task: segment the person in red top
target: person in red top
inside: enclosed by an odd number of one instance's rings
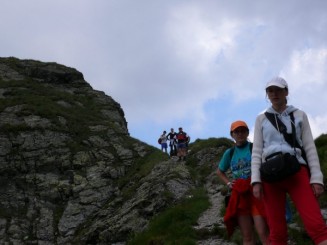
[[[187,146],[189,138],[189,136],[184,132],[182,126],[181,128],[180,126],[179,131],[176,135],[177,143],[177,156],[179,157],[178,161],[185,160],[186,160],[187,150]]]

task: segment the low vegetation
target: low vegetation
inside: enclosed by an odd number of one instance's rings
[[[67,133],[72,136],[72,140],[69,146],[72,152],[84,150],[82,141],[86,139],[90,134],[89,126],[96,124],[101,124],[110,128],[114,128],[114,125],[106,120],[101,112],[104,106],[96,102],[94,96],[76,93],[72,94],[67,91],[52,87],[48,84],[31,80],[5,81],[1,80],[0,87],[6,90],[3,94],[6,98],[0,98],[0,111],[10,108],[17,108],[15,114],[19,117],[31,116],[36,115],[42,118],[46,118],[50,121],[53,128],[55,130]],[[22,131],[35,130],[30,128],[23,121],[19,124],[11,125],[4,125],[5,132],[17,133]],[[61,117],[65,119],[65,127],[60,120]]]
[[[202,188],[197,188],[187,195],[182,202],[167,210],[152,219],[149,229],[142,233],[135,235],[128,243],[129,245],[150,244],[167,244],[190,245],[194,245],[198,237],[196,231],[195,233],[192,227],[196,222],[201,213],[209,207],[209,202],[205,190]]]
[[[155,164],[163,160],[168,160],[168,155],[159,151],[153,147],[149,147],[148,151],[150,151],[148,155],[142,158],[139,158],[135,164],[133,164],[131,168],[126,175],[119,179],[118,182],[119,189],[123,189],[124,191],[123,195],[124,199],[129,199],[133,194],[136,190],[138,187],[139,182],[138,180],[146,176],[150,173],[153,168]],[[125,188],[123,188],[127,186],[129,187]]]

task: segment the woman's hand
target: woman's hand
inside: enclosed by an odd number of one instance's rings
[[[316,197],[317,198],[318,198],[322,195],[324,191],[324,187],[320,184],[312,183],[314,184],[311,184],[313,192]]]
[[[227,184],[226,184],[229,189],[232,189],[234,184],[235,184],[235,180],[230,181],[232,182],[227,182]]]
[[[252,186],[253,192],[254,197],[258,199],[262,199],[263,195],[263,191],[262,184],[258,182],[259,183],[254,183],[253,188]]]

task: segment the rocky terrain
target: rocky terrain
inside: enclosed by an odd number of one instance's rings
[[[111,97],[100,91],[95,91],[84,79],[82,73],[74,69],[54,63],[47,63],[31,60],[21,60],[12,58],[0,58],[0,191],[0,244],[124,244],[129,236],[146,228],[151,217],[177,202],[196,184],[185,164],[177,164],[157,149],[129,136],[127,124],[123,110]],[[206,226],[207,221],[199,221],[199,226]]]
[[[220,191],[222,187],[217,180],[214,163],[218,161],[225,149],[231,145],[231,140],[223,139],[213,147],[197,140],[190,145],[190,151],[187,162],[177,162],[159,150],[130,136],[123,110],[119,104],[103,92],[94,90],[83,78],[83,74],[75,69],[55,63],[48,63],[32,60],[21,60],[11,57],[0,59],[0,244],[59,244],[102,244],[125,245],[134,234],[144,231],[153,217],[178,203],[188,195],[189,191],[197,187],[204,187],[208,195],[211,205],[199,218],[193,228],[207,235],[199,238],[196,244],[203,245],[223,244],[232,245],[217,234],[214,229],[224,228],[220,214],[223,201]]]

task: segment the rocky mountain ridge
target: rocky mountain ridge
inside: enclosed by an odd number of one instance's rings
[[[215,174],[215,165],[226,148],[231,146],[232,142],[227,139],[214,139],[214,146],[208,141],[197,140],[190,145],[190,151],[187,162],[176,162],[158,149],[148,145],[130,136],[123,110],[119,104],[103,92],[94,90],[84,79],[83,74],[75,69],[52,62],[48,63],[32,60],[21,60],[12,57],[0,59],[0,244],[39,244],[43,245],[80,244],[103,244],[126,245],[133,235],[146,230],[152,218],[177,204],[187,197],[192,189],[202,187],[206,190],[211,206],[199,218],[194,226],[194,231],[203,234],[197,241],[197,245],[232,245],[216,233],[217,228],[224,229],[220,212],[222,205],[221,186]],[[321,140],[321,153],[325,155],[325,141]],[[326,218],[326,210],[322,210]]]
[[[32,60],[21,60],[11,57],[0,59],[0,211],[0,244],[124,244],[130,235],[145,229],[151,217],[177,202],[196,184],[185,164],[177,164],[157,149],[129,136],[127,124],[123,110],[111,97],[100,91],[95,91],[84,79],[82,73],[74,69],[55,63],[48,63]]]

